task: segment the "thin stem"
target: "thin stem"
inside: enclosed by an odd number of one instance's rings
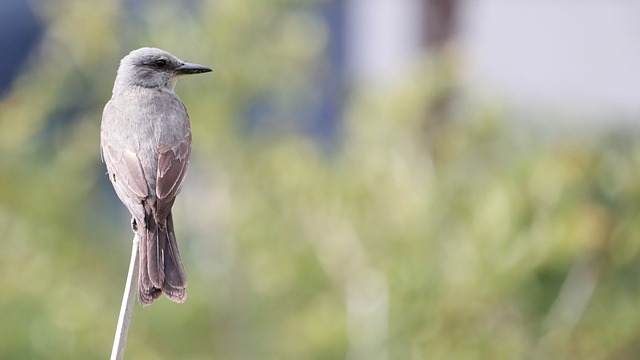
[[[132,316],[133,306],[135,302],[135,297],[138,280],[138,273],[139,269],[138,260],[138,246],[139,240],[137,235],[134,236],[132,247],[131,258],[124,292],[119,316],[110,360],[123,360],[130,322]]]

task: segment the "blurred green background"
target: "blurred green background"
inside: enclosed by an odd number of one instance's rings
[[[424,50],[392,83],[349,79],[339,56],[342,1],[226,0],[164,2],[59,0],[31,2],[37,39],[0,99],[0,359],[105,359],[110,352],[126,274],[131,237],[127,213],[108,182],[98,149],[101,109],[109,98],[119,59],[140,46],[159,46],[183,59],[213,67],[214,73],[181,79],[176,90],[190,111],[194,140],[193,157],[185,186],[174,208],[177,237],[189,279],[188,300],[180,306],[164,299],[145,309],[136,304],[125,358],[134,359],[635,359],[640,351],[640,135],[634,126],[614,126],[598,131],[550,131],[519,121],[501,104],[466,101],[459,75],[464,56],[448,33],[427,39]],[[17,24],[5,39],[23,34]]]

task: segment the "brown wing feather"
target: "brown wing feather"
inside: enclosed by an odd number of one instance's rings
[[[138,158],[135,153],[127,149],[119,150],[108,144],[103,147],[103,151],[110,179],[118,195],[123,202],[134,216],[139,219],[144,219],[144,209],[141,204],[142,200],[148,197],[149,193],[142,166]]]
[[[158,160],[158,170],[156,184],[156,193],[158,202],[157,213],[158,218],[163,219],[167,217],[175,199],[182,187],[189,161],[191,148],[191,136],[189,132],[182,141],[176,145],[167,149],[160,149]]]

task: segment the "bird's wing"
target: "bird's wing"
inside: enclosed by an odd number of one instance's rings
[[[108,143],[103,144],[103,155],[108,171],[110,179],[118,196],[127,207],[134,217],[138,219],[145,219],[144,209],[142,205],[142,200],[148,197],[149,193],[143,169],[139,159],[133,151],[126,149],[119,149]]]
[[[173,146],[159,149],[157,177],[156,183],[157,207],[157,214],[158,218],[163,219],[168,215],[175,199],[182,187],[184,180],[190,157],[191,149],[191,134],[188,130],[182,140]]]

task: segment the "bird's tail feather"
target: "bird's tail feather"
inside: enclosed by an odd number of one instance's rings
[[[163,292],[172,301],[181,303],[185,301],[187,280],[178,249],[174,231],[172,215],[168,215],[164,228],[158,227],[154,220],[149,221],[144,228],[139,229],[138,233],[140,237],[139,242],[140,265],[139,284],[139,301],[143,306],[147,306],[160,297]]]

